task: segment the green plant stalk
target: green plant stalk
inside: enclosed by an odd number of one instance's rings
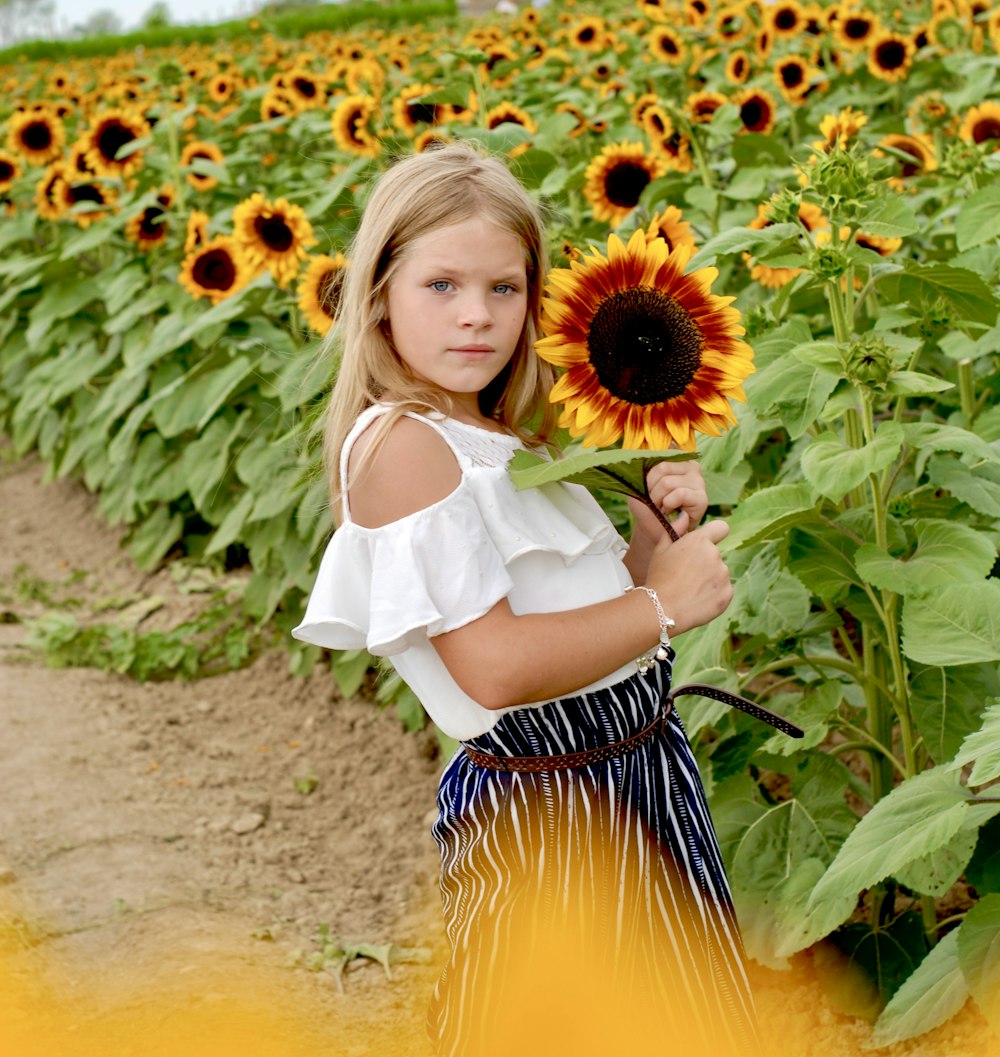
[[[176,124],[176,112],[172,112],[166,119],[167,142],[171,173],[176,196],[176,209],[178,214],[186,213],[185,198],[185,187],[186,181],[181,172],[179,147]]]
[[[713,189],[714,183],[707,162],[701,142],[697,133],[693,127],[689,127],[689,140],[692,148],[696,164],[703,184],[706,188]]]
[[[971,428],[978,409],[975,394],[972,360],[971,358],[964,358],[958,362],[958,370],[960,405],[966,420],[966,427]]]

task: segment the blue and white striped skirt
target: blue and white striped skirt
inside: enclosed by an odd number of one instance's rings
[[[434,835],[442,857],[441,888],[450,955],[431,1001],[428,1026],[438,1053],[445,1057],[510,1055],[606,1053],[609,1044],[658,1042],[663,1053],[690,1040],[704,1054],[754,1054],[757,1048],[753,1006],[732,899],[697,768],[679,717],[673,712],[656,735],[624,755],[583,767],[537,773],[495,771],[474,765],[460,749],[441,778]],[[667,661],[602,691],[505,713],[492,730],[467,744],[497,756],[555,755],[608,745],[637,733],[657,718],[669,689],[670,667]]]

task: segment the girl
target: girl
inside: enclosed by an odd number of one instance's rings
[[[659,1036],[695,1025],[699,1039],[753,1053],[752,1007],[730,895],[693,757],[670,697],[670,637],[712,620],[731,602],[732,586],[717,546],[729,530],[722,520],[697,527],[708,503],[696,462],[660,463],[649,474],[650,495],[663,512],[676,513],[673,544],[649,509],[636,503],[634,532],[627,546],[593,498],[581,487],[562,483],[517,493],[506,472],[517,448],[542,446],[553,437],[549,370],[534,354],[547,256],[537,208],[500,161],[455,144],[397,162],[375,185],[350,256],[335,335],[342,352],[328,417],[326,454],[340,525],[329,544],[297,638],[334,649],[364,648],[391,661],[442,730],[463,742],[441,778],[434,834],[442,856],[441,888],[451,954],[435,993],[428,1023],[439,1053],[464,1057],[521,1050],[566,1052],[570,1031],[594,1041],[610,1019],[629,1017],[633,1039],[650,1011]]]

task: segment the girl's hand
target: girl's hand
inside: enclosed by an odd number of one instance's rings
[[[688,531],[698,525],[707,510],[708,501],[706,489],[700,466],[696,460],[678,462],[663,461],[653,466],[647,475],[646,482],[650,497],[660,511],[667,517],[679,510],[671,524],[678,536],[682,536]],[[637,535],[655,544],[665,531],[653,512],[641,501],[629,498],[628,504],[635,521],[634,540]]]
[[[673,544],[665,532],[649,563],[646,584],[656,589],[666,611],[677,623],[677,633],[707,623],[722,613],[732,601],[733,591],[728,569],[717,546],[729,533],[727,522],[717,519],[691,531]]]

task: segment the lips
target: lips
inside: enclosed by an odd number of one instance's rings
[[[492,346],[484,344],[471,344],[459,347],[455,347],[452,351],[463,353],[490,353],[495,350]]]

